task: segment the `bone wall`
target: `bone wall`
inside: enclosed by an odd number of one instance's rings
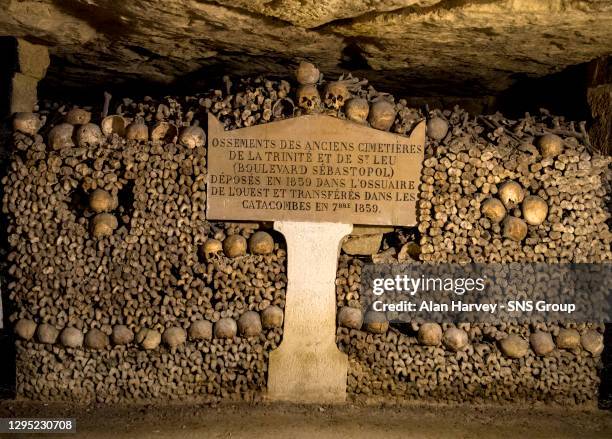
[[[4,180],[3,212],[9,220],[11,321],[17,335],[17,392],[20,397],[47,400],[125,401],[158,399],[259,399],[265,389],[268,355],[281,341],[286,275],[284,242],[267,224],[209,222],[205,217],[205,130],[206,112],[214,113],[228,130],[316,111],[406,135],[420,120],[428,119],[428,141],[419,204],[419,227],[380,231],[365,230],[367,252],[357,244],[340,257],[337,284],[339,315],[338,344],[350,357],[348,387],[351,398],[392,396],[398,400],[495,401],[520,399],[578,403],[593,401],[598,392],[602,326],[486,326],[436,327],[418,321],[406,328],[389,328],[386,321],[366,320],[354,311],[358,308],[360,269],[364,261],[387,262],[418,260],[425,262],[610,261],[610,235],[605,208],[609,160],[590,153],[583,126],[547,114],[511,121],[500,116],[478,117],[457,109],[453,112],[418,110],[350,75],[330,83],[322,79],[317,70],[302,65],[300,84],[249,77],[196,96],[132,99],[107,98],[104,107],[80,109],[65,103],[44,102],[36,114],[16,117],[10,173]],[[508,180],[516,181],[528,195],[539,196],[547,205],[546,220],[537,225],[524,225],[525,237],[516,237],[481,211],[485,200],[502,197],[498,189]],[[563,140],[563,152],[544,160],[539,138],[551,133]],[[521,222],[527,219],[518,204],[503,213]]]
[[[83,110],[67,112],[50,103],[49,110],[41,109],[49,124],[46,132],[34,135],[16,132],[10,172],[5,179],[4,213],[9,216],[10,278],[11,320],[20,339],[17,343],[17,395],[31,399],[97,401],[206,398],[255,399],[265,389],[268,353],[280,343],[286,279],[285,268],[286,254],[282,237],[260,230],[260,224],[212,223],[205,219],[205,149],[202,142],[197,147],[139,139],[127,134],[88,138],[82,135],[74,145],[71,135],[65,136],[55,128],[65,129],[67,120],[85,128],[90,114]]]
[[[384,314],[371,312],[363,315],[360,301],[361,273],[364,263],[504,263],[525,262],[568,263],[603,263],[612,260],[609,204],[610,158],[592,152],[584,126],[547,113],[510,120],[500,115],[472,117],[459,108],[436,115],[445,121],[438,137],[430,120],[419,203],[418,231],[401,229],[377,235],[371,257],[359,252],[341,257],[338,271],[337,292],[339,310],[337,339],[340,349],[349,355],[349,393],[352,398],[378,401],[416,399],[453,402],[528,401],[538,400],[563,404],[590,403],[597,401],[602,363],[599,357],[603,349],[603,325],[541,323],[529,325],[502,323],[495,325],[466,323],[441,325],[419,321],[389,327]],[[546,207],[544,218],[536,218],[525,201],[534,196]],[[520,200],[509,199],[508,182],[520,189]],[[561,149],[552,156],[546,139],[554,140]],[[492,199],[499,211],[488,208]],[[520,224],[519,233],[511,224]]]

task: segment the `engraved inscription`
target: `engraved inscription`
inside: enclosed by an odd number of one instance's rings
[[[324,115],[309,115],[225,132],[217,119],[209,113],[207,204],[207,218],[221,220],[257,220],[330,222],[381,225],[414,225],[416,221],[416,202],[424,151],[425,123],[419,124],[409,137],[377,130],[351,122]]]

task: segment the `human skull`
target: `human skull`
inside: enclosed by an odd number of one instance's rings
[[[115,325],[112,330],[111,339],[112,337],[113,344],[118,345],[125,345],[131,343],[134,339],[134,335],[133,331],[128,328],[127,326],[123,325]]]
[[[200,253],[203,258],[208,261],[212,259],[216,255],[220,253],[223,249],[222,244],[219,240],[215,239],[207,239],[200,248]]]
[[[555,345],[551,334],[547,332],[541,331],[536,331],[530,335],[529,341],[532,348],[536,355],[544,356],[550,353],[555,350]]]
[[[469,338],[467,332],[461,328],[451,327],[445,331],[442,340],[443,344],[448,348],[453,351],[458,351],[463,350],[467,346],[469,342]]]
[[[237,324],[235,320],[231,318],[222,318],[214,324],[214,334],[215,338],[221,338],[232,339],[237,333],[238,327],[237,329]]]
[[[430,346],[436,346],[440,344],[442,340],[442,329],[440,325],[436,323],[430,322],[428,323],[424,323],[419,329],[417,337],[419,342],[423,345]]]
[[[545,134],[538,139],[538,145],[540,149],[541,154],[543,158],[555,157],[561,153],[563,146],[563,140],[558,136],[554,134]]]
[[[604,349],[604,339],[603,335],[593,330],[587,330],[581,337],[581,343],[583,348],[589,352],[594,356],[600,355]]]
[[[320,77],[320,73],[314,64],[306,62],[301,62],[298,67],[296,71],[296,78],[298,82],[303,85],[313,84],[317,83]]]
[[[173,123],[162,121],[157,123],[151,131],[151,140],[156,141],[162,141],[168,143],[173,143],[178,133],[177,127]]]
[[[109,337],[99,329],[95,328],[88,331],[84,338],[84,345],[91,349],[104,349],[109,343]]]
[[[100,129],[96,124],[90,123],[86,123],[78,128],[76,132],[76,136],[77,144],[81,147],[85,147],[90,146],[94,147],[98,146],[103,143],[104,138],[102,133]]]
[[[118,202],[117,198],[107,191],[102,189],[98,188],[91,193],[89,197],[89,208],[93,211],[97,213],[109,212],[114,209],[118,206]]]
[[[517,242],[521,242],[524,238],[525,239],[528,233],[528,228],[527,224],[523,219],[512,216],[507,216],[503,223],[503,234],[504,238],[507,238]]]
[[[303,85],[298,88],[297,91],[298,106],[308,111],[313,111],[320,106],[321,100],[319,93],[316,86],[317,85]]]
[[[341,109],[345,104],[348,99],[350,99],[351,95],[346,85],[342,82],[331,82],[326,85],[324,96],[324,102],[326,107],[337,110]]]
[[[211,322],[206,320],[197,320],[192,322],[189,328],[189,338],[192,340],[208,340],[212,339],[213,333],[213,326]]]
[[[242,314],[237,323],[240,334],[244,337],[253,337],[257,336],[261,333],[262,329],[261,317],[258,312],[254,311],[247,311],[243,314]]]
[[[57,125],[51,129],[48,135],[48,140],[49,144],[53,150],[58,150],[66,147],[70,147],[75,146],[72,139],[74,131],[74,126],[70,124],[66,123],[62,123]]]
[[[262,311],[261,317],[262,319],[262,324],[264,328],[271,328],[282,327],[284,316],[283,310],[279,307],[275,305],[270,305]]]
[[[386,333],[389,327],[389,323],[386,316],[384,312],[380,312],[371,310],[365,314],[364,319],[364,325],[367,331],[371,333],[380,334]]]
[[[134,140],[138,142],[144,142],[148,141],[149,137],[148,127],[141,121],[136,121],[127,126],[125,133],[127,140]]]
[[[338,311],[337,318],[338,325],[346,328],[360,330],[363,324],[363,311],[359,308],[344,306]]]
[[[203,146],[206,141],[206,135],[204,131],[201,127],[195,125],[184,128],[180,134],[179,139],[179,143],[191,149]]]
[[[520,184],[512,180],[508,180],[501,185],[498,190],[498,195],[500,199],[506,208],[512,208],[521,203],[525,196],[525,192]]]
[[[158,331],[151,329],[147,328],[143,328],[137,333],[136,338],[137,343],[141,344],[142,348],[146,350],[154,349],[158,347],[161,341],[161,335]]]
[[[531,195],[526,197],[525,197],[522,203],[522,215],[524,219],[527,224],[532,225],[540,225],[545,221],[548,214],[548,205],[545,200],[538,196]]]
[[[90,112],[80,108],[73,108],[66,114],[65,118],[65,122],[74,125],[83,125],[89,123],[91,119],[91,114]]]
[[[439,117],[432,117],[427,123],[427,133],[428,137],[438,141],[442,140],[447,134],[449,129],[449,125],[447,121]]]
[[[112,235],[114,230],[118,227],[118,222],[116,218],[111,214],[107,213],[100,213],[93,218],[91,224],[92,231],[92,235],[96,238],[100,238]]]
[[[82,346],[84,337],[82,332],[76,328],[71,327],[67,327],[63,329],[60,335],[60,341],[62,345],[66,347],[77,348]]]
[[[162,335],[162,340],[164,344],[171,348],[174,348],[185,343],[187,338],[187,333],[182,327],[174,326],[175,327],[166,328]]]
[[[272,253],[274,250],[274,241],[272,236],[268,233],[264,231],[255,232],[249,239],[248,244],[250,253],[255,254],[264,255]]]
[[[392,103],[384,100],[380,100],[373,103],[370,110],[369,117],[369,122],[372,127],[380,130],[387,131],[390,129],[394,122],[396,114],[395,107]]]
[[[247,247],[247,240],[243,236],[234,234],[226,237],[222,244],[224,253],[227,257],[234,258],[246,255]]]
[[[125,135],[126,125],[127,125],[125,120],[122,116],[118,115],[111,115],[103,119],[101,123],[101,129],[104,135],[116,134],[122,137],[126,136]]]
[[[360,123],[364,124],[367,120],[369,112],[369,104],[367,100],[362,98],[351,98],[346,102],[345,112],[348,119],[354,122]]]

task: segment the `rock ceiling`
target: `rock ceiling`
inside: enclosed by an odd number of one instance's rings
[[[54,59],[48,76],[51,82],[74,86],[128,83],[132,82],[187,83],[222,74],[238,75],[258,73],[285,74],[301,59],[313,61],[330,77],[349,71],[368,78],[379,88],[421,95],[436,94],[474,95],[496,94],[506,89],[519,78],[544,76],[612,52],[612,0],[245,0],[198,1],[194,0],[106,0],[0,0],[0,34],[17,36],[49,46]]]

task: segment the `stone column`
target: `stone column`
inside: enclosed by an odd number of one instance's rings
[[[8,94],[2,97],[3,101],[0,107],[3,119],[17,112],[32,112],[37,101],[37,86],[39,81],[45,77],[50,61],[47,47],[30,43],[21,39],[10,37],[0,37],[0,50],[6,58],[6,62],[0,73],[0,80],[4,89],[8,90]]]
[[[348,357],[337,348],[336,341],[336,301],[335,280],[341,240],[352,231],[352,224],[294,222],[274,222],[274,228],[283,234],[287,243],[287,268],[288,280],[286,296],[284,330],[281,345],[270,353],[268,376],[268,400],[308,403],[339,403],[345,401],[348,364]]]

